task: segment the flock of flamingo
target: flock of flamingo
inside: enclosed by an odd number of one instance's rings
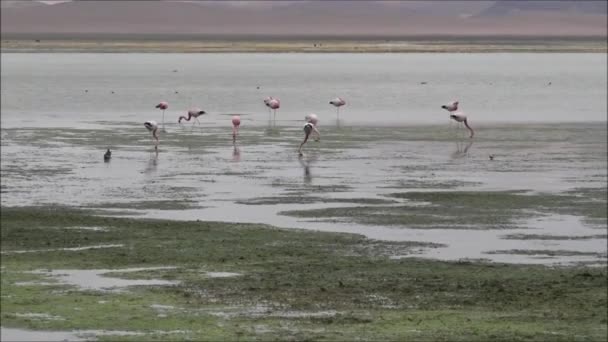
[[[305,135],[304,139],[300,145],[298,152],[302,156],[302,148],[314,131],[316,141],[320,141],[320,133],[316,127],[319,120],[316,114],[309,114],[305,116],[304,131]],[[469,130],[470,134],[469,138],[473,138],[474,132],[468,123],[466,115],[458,111],[458,100],[441,106],[441,108],[447,110],[450,114],[450,119],[462,124]],[[276,125],[276,112],[280,107],[280,102],[279,98],[267,97],[262,100],[268,109],[270,121],[271,109],[274,114],[273,124]],[[151,132],[155,150],[158,151],[159,140],[158,133],[159,126],[156,121],[152,120],[144,122],[144,126]],[[189,121],[193,118],[193,125],[197,122],[200,126],[199,116],[206,114],[206,112],[198,108],[193,108],[188,111],[187,116],[179,116],[178,123],[182,123],[182,120]],[[231,120],[233,127],[232,135],[234,143],[238,135],[238,131],[240,126],[241,120],[239,115],[234,115]],[[344,99],[338,97],[328,102],[335,107],[338,120],[339,120],[339,109],[347,103]],[[164,130],[164,115],[165,111],[169,106],[168,102],[162,101],[154,107],[162,110],[162,126]],[[110,151],[108,150],[107,155]]]

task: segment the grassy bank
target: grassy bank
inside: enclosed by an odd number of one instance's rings
[[[2,251],[1,314],[3,326],[45,330],[93,329],[135,331],[142,335],[104,336],[100,340],[165,340],[169,339],[218,340],[256,339],[265,340],[460,340],[464,341],[511,340],[606,340],[607,279],[605,268],[552,268],[466,262],[440,262],[410,258],[395,260],[388,258],[394,254],[407,254],[424,245],[411,242],[402,243],[373,241],[356,235],[275,229],[269,226],[205,222],[182,222],[100,217],[91,212],[54,208],[2,208],[1,223]],[[80,289],[46,273],[27,273],[39,270],[116,269],[104,276],[125,279],[158,279],[177,283],[165,286],[135,286],[112,291]],[[174,268],[122,271],[118,268],[174,266]],[[61,248],[103,245],[107,248],[68,251]]]

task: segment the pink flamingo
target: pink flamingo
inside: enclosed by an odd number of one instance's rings
[[[157,104],[155,108],[161,109],[163,111],[162,118],[162,129],[164,132],[164,117],[165,111],[168,107],[168,102],[164,101],[162,101],[158,104]]]
[[[233,142],[235,142],[237,137],[239,128],[241,123],[240,116],[236,115],[232,117],[233,131]]]
[[[178,123],[181,123],[182,119],[187,120],[185,121],[190,121],[191,117],[192,119],[193,117],[200,126],[200,122],[198,119],[199,116],[202,115],[206,114],[206,112],[198,108],[193,108],[195,109],[190,109],[188,112],[188,117],[182,116],[179,117]],[[195,122],[193,120],[193,126]]]
[[[274,123],[276,127],[276,111],[279,107],[280,109],[280,100],[277,98],[271,98],[268,102],[267,106],[274,111]]]
[[[443,105],[440,107],[446,110],[451,113],[456,111],[458,110],[458,106],[459,102],[457,101],[452,101],[454,102],[444,105]]]
[[[312,123],[313,125],[317,126],[318,122],[318,118],[316,114],[312,113],[305,116],[305,121],[308,122]]]
[[[268,109],[269,117],[269,124],[271,120],[271,111],[269,103],[273,99],[270,95],[270,97],[265,97],[263,101],[265,105]]]
[[[459,102],[458,101],[454,101],[452,102],[442,106],[440,107],[446,110],[450,113],[452,113],[458,110],[458,106]],[[450,122],[450,127],[451,125],[451,120]]]
[[[306,143],[311,133],[315,132],[317,136],[316,142],[320,140],[320,134],[313,123],[309,122],[307,122],[304,126],[305,137],[303,141],[299,147],[299,155],[301,156],[303,155],[302,150],[303,145]]]
[[[145,121],[144,125],[152,134],[152,140],[155,145],[155,150],[158,150],[159,139],[157,134],[158,130],[158,126],[156,122],[157,121]]]
[[[473,138],[474,134],[474,132],[472,128],[468,125],[467,118],[464,114],[460,112],[456,112],[455,114],[450,115],[450,118],[454,120],[459,123],[463,123],[470,132],[470,138]]]
[[[339,122],[339,108],[344,105],[346,104],[345,100],[339,97],[336,98],[332,100],[328,103],[336,107],[337,111],[337,118]]]

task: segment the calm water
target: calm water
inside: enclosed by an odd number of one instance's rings
[[[459,190],[526,190],[556,193],[579,187],[605,188],[607,180],[606,79],[606,55],[597,54],[444,54],[368,55],[230,54],[186,55],[154,54],[2,54],[2,205],[58,204],[136,208],[135,212],[150,217],[268,223],[284,227],[360,233],[378,239],[425,241],[443,243],[448,247],[421,251],[422,255],[439,259],[484,258],[497,261],[546,263],[598,260],[594,257],[537,257],[486,253],[493,250],[522,249],[563,250],[606,253],[606,238],[549,241],[501,239],[505,234],[604,235],[607,229],[584,225],[580,217],[565,215],[546,217],[540,215],[513,230],[416,229],[317,221],[278,215],[283,210],[349,206],[353,203],[327,203],[247,205],[242,201],[300,193],[322,198],[381,198],[396,191],[433,189],[438,184],[460,184]],[[449,99],[459,99],[477,133],[472,142],[448,124],[447,115],[438,107]],[[305,159],[297,159],[296,149],[302,138],[302,117],[312,111],[321,117],[322,142],[307,145]],[[171,102],[158,156],[152,153],[150,137],[141,122],[162,117],[154,107],[161,99]],[[192,104],[209,111],[198,127],[176,125],[175,118]],[[268,94],[282,99],[277,130],[266,129],[268,114],[261,100]],[[245,113],[238,145],[232,146],[229,118],[225,113]],[[335,110],[327,102],[334,96],[344,96],[348,103],[341,112],[341,128],[335,127]],[[104,164],[102,156],[107,146],[113,149],[113,161]],[[489,153],[498,156],[490,163]],[[339,192],[323,190],[334,186]]]
[[[219,113],[250,113],[250,123],[265,123],[267,114],[261,100],[266,96],[279,97],[283,103],[277,118],[287,120],[301,119],[307,113],[316,112],[325,123],[335,119],[335,110],[327,102],[339,95],[348,101],[340,116],[348,123],[444,123],[448,118],[439,106],[453,99],[460,100],[462,109],[472,122],[589,121],[606,120],[607,65],[606,54],[295,54],[38,54],[4,53],[2,57],[2,126],[73,126],[81,122],[108,121],[143,121],[162,118],[153,106],[161,100],[169,100],[168,121],[173,121],[192,105],[209,111],[208,124],[227,118]]]

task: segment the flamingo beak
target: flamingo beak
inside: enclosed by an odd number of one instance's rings
[[[204,111],[200,111],[199,114],[202,114],[200,115],[205,114],[207,113]]]
[[[446,105],[442,105],[441,108],[443,109],[447,109],[447,106]]]

